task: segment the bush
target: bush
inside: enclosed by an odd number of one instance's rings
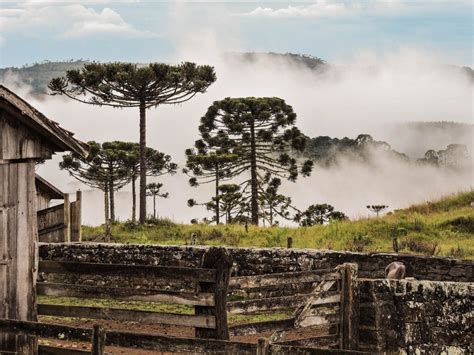
[[[407,249],[411,251],[416,253],[420,253],[425,255],[432,256],[439,253],[439,244],[435,242],[429,241],[417,236],[408,236],[399,243],[399,249]]]
[[[372,243],[371,241],[367,235],[363,236],[364,235],[358,235],[353,237],[351,241],[348,243],[347,248],[348,250],[358,252],[363,252],[366,246],[370,245]]]
[[[474,233],[474,217],[472,216],[461,216],[444,222],[439,225],[442,227],[448,227],[453,230],[455,231],[467,233]]]

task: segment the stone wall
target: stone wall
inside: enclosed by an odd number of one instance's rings
[[[347,262],[357,263],[359,268],[359,276],[363,278],[384,278],[384,268],[391,262],[396,260],[401,261],[407,266],[407,277],[413,277],[417,279],[447,281],[474,282],[474,262],[470,260],[460,260],[438,257],[421,257],[417,256],[375,253],[373,254],[304,249],[264,248],[228,248],[234,259],[233,276],[243,276],[282,272],[321,269],[330,269],[340,264]],[[80,244],[41,244],[39,250],[40,258],[44,260],[94,262],[130,264],[191,266],[198,266],[206,247],[195,246],[190,247],[124,244],[105,244],[84,243]]]
[[[361,350],[376,351],[397,351],[401,350],[409,354],[472,354],[474,351],[472,330],[474,325],[474,285],[470,283],[465,283],[407,280],[394,281],[384,280],[359,280],[360,308],[360,319],[359,336]]]

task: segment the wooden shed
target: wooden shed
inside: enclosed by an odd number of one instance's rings
[[[38,241],[37,220],[37,194],[35,184],[35,164],[46,159],[50,159],[55,152],[72,151],[83,156],[87,154],[87,145],[75,139],[72,133],[61,128],[57,123],[50,120],[17,95],[0,84],[0,318],[23,320],[36,320],[35,286],[37,270],[37,245]],[[33,353],[34,340],[25,337],[0,334],[0,350],[12,350],[22,354]]]

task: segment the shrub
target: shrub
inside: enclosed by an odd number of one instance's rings
[[[439,225],[442,227],[450,227],[452,230],[460,232],[470,233],[474,233],[474,216],[461,216],[444,222]]]
[[[461,248],[459,245],[455,248],[451,248],[447,255],[452,257],[454,258],[461,259],[466,257],[468,253],[467,253],[465,249]]]
[[[366,234],[365,236],[361,235],[356,235],[358,236],[354,236],[347,246],[347,249],[351,251],[362,252],[364,251],[365,247],[371,244],[372,243],[368,236]]]
[[[422,238],[414,236],[408,236],[399,243],[399,249],[407,249],[411,251],[416,253],[420,253],[425,255],[432,256],[439,253],[439,245],[438,243],[425,240]]]

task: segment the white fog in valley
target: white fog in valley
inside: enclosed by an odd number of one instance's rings
[[[245,62],[231,54],[223,55],[211,45],[205,55],[195,56],[193,50],[184,46],[183,52],[177,55],[176,62],[185,59],[215,66],[218,80],[207,92],[182,105],[161,107],[147,111],[147,137],[149,146],[171,155],[182,169],[184,165],[184,150],[192,146],[198,135],[199,120],[211,103],[224,97],[261,96],[277,96],[285,99],[294,109],[298,116],[297,125],[308,137],[324,136],[354,138],[361,133],[369,133],[377,140],[384,140],[399,152],[407,154],[411,159],[421,158],[427,149],[441,150],[451,143],[466,144],[471,157],[473,156],[473,83],[471,78],[461,70],[445,65],[443,59],[422,51],[408,49],[377,56],[368,53],[336,63],[330,63],[324,71],[315,72],[283,59],[270,59],[264,56],[255,61]],[[298,179],[296,183],[285,182],[282,191],[292,197],[294,204],[301,210],[314,203],[329,203],[352,218],[367,217],[366,205],[380,203],[389,205],[391,210],[456,192],[471,189],[474,181],[473,163],[464,169],[454,170],[412,164],[392,159],[375,158],[369,163],[362,164],[348,157],[340,160],[337,165],[329,168],[315,166],[311,177]],[[138,109],[115,109],[85,105],[60,97],[32,97],[26,87],[15,87],[15,78],[9,78],[6,85],[16,91],[49,118],[58,122],[65,128],[74,132],[76,137],[84,141],[94,140],[99,142],[115,140],[138,141]],[[171,193],[169,199],[159,199],[157,211],[160,216],[187,223],[192,218],[201,218],[207,215],[205,209],[187,207],[186,202],[190,197],[203,202],[211,198],[212,186],[189,187],[186,176],[179,172],[174,176],[148,180],[164,182],[164,191]],[[96,225],[103,222],[103,205],[101,193],[82,186],[58,167],[60,156],[39,167],[38,172],[66,192],[73,192],[80,187],[84,192],[83,223]],[[467,124],[461,129],[448,132],[441,130],[425,130],[404,123],[425,121],[453,121]],[[131,216],[131,195],[129,187],[116,194],[116,214],[121,221]],[[152,204],[150,199],[147,206],[152,212]]]

